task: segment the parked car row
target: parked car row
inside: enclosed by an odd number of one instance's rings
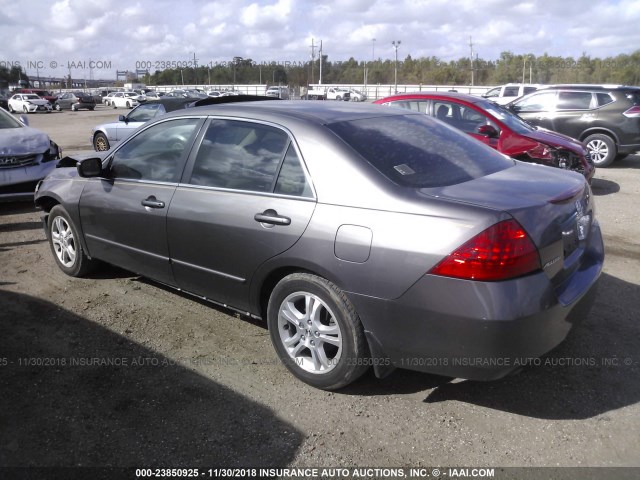
[[[374,104],[399,107],[422,113],[436,118],[451,126],[460,130],[502,153],[518,160],[571,170],[581,173],[590,182],[595,172],[587,149],[579,142],[571,138],[551,131],[537,129],[503,107],[483,98],[459,93],[431,92],[418,92],[395,95],[378,100]]]

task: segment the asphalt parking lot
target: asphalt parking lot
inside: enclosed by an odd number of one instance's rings
[[[332,393],[318,391],[294,379],[277,360],[264,325],[201,302],[121,270],[107,267],[86,280],[67,277],[55,266],[36,210],[28,203],[0,204],[0,425],[0,466],[255,467],[273,466],[372,467],[575,467],[579,466],[640,467],[640,221],[640,155],[634,155],[596,172],[592,185],[606,246],[605,265],[593,311],[562,345],[516,375],[488,383],[455,380],[401,370],[381,381],[370,374],[346,389]],[[66,154],[91,149],[91,128],[129,111],[99,107],[95,111],[57,112],[27,116],[31,126],[47,132]]]

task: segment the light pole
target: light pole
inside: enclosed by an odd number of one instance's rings
[[[373,66],[373,64],[375,61],[375,43],[376,39],[374,37],[372,40],[372,61],[371,65]],[[370,69],[366,69],[366,80],[365,84],[368,83],[369,79],[369,74],[371,69],[369,68]]]
[[[395,40],[391,42],[394,47],[395,51],[395,60],[394,73],[395,85],[395,89],[394,93],[397,93],[397,68],[398,56],[397,52],[401,42],[400,40],[396,41]]]

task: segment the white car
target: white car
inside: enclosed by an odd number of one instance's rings
[[[128,108],[132,108],[139,105],[138,94],[134,92],[116,92],[109,100],[111,106],[115,109],[119,107]]]
[[[349,89],[350,93],[350,100],[356,102],[362,102],[366,100],[367,98],[366,94],[358,90],[354,89]]]
[[[106,106],[110,106],[111,102],[111,100],[116,93],[119,93],[117,92],[110,92],[109,94],[102,98],[102,103]]]
[[[48,100],[42,98],[35,94],[14,94],[8,101],[8,109],[10,113],[21,112],[27,113],[40,112],[45,112],[49,113],[53,110]]]
[[[286,86],[273,86],[266,89],[265,95],[271,97],[275,97],[283,99],[290,99],[289,88]]]

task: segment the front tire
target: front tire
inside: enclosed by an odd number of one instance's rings
[[[328,390],[334,390],[348,385],[365,373],[368,368],[369,354],[361,322],[352,304],[343,292],[334,284],[323,278],[308,273],[294,273],[282,279],[276,286],[271,294],[268,305],[267,320],[272,342],[277,353],[287,368],[299,379],[317,388]]]
[[[64,208],[60,205],[56,205],[50,212],[48,218],[48,238],[53,255],[57,265],[65,274],[74,277],[82,277],[95,268],[95,262],[87,256],[80,242],[78,231],[70,217]]]
[[[607,135],[601,134],[595,134],[585,138],[584,143],[585,147],[589,150],[592,161],[596,167],[607,167],[614,161],[617,151],[615,143],[613,139]]]
[[[93,144],[96,151],[106,151],[110,149],[110,145],[107,136],[102,133],[97,133],[94,138]]]
[[[56,111],[61,111],[61,106],[60,104],[56,104],[55,107]]]

